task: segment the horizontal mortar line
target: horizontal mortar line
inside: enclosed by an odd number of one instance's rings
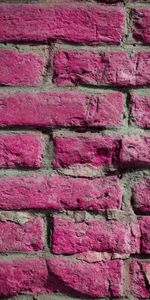
[[[133,90],[137,90],[137,91],[141,90],[150,89],[150,84],[147,84],[139,86],[130,85],[128,86],[124,85],[122,86],[110,84],[85,84],[79,83],[81,84],[70,86],[72,85],[62,86],[58,86],[54,83],[48,84],[50,83],[46,83],[46,84],[38,86],[18,86],[0,85],[0,91],[4,91],[4,97],[9,92],[14,92],[14,94],[21,93],[29,92],[32,93],[40,93],[47,92],[51,93],[56,92],[82,92],[93,93],[93,89],[94,90],[94,94],[99,93],[101,94],[107,92],[111,92],[109,93],[116,91],[121,92],[125,94],[129,93]],[[1,98],[3,95],[2,93]]]
[[[31,252],[27,251],[29,252],[8,252],[0,252],[0,259],[8,261],[14,259],[30,259],[34,258],[45,259],[53,257],[60,258],[64,257],[67,258],[72,259],[76,259],[76,254],[80,254],[79,253],[71,254],[63,254],[65,253],[59,254],[54,254],[51,252],[47,250],[43,251]],[[129,260],[129,261],[133,258],[135,258],[143,260],[149,260],[150,258],[150,254],[136,254],[129,253],[129,255],[128,257],[124,259],[123,257],[118,260]],[[117,254],[123,255],[128,253],[119,253],[115,252]],[[107,252],[105,253],[113,254],[115,253],[113,252]],[[98,252],[100,253],[104,253],[105,252]],[[81,252],[80,252],[81,254],[83,253]],[[79,260],[78,260],[79,262],[81,261]],[[107,260],[106,261],[107,263]]]
[[[125,36],[125,40],[121,41],[119,44],[111,43],[76,43],[66,42],[61,40],[57,40],[49,42],[35,42],[30,41],[26,42],[20,41],[0,41],[0,50],[12,50],[17,51],[20,53],[33,52],[39,54],[40,54],[40,50],[43,46],[47,46],[47,52],[50,47],[51,48],[53,49],[53,54],[54,56],[56,52],[60,50],[68,51],[79,50],[79,51],[84,50],[85,52],[90,51],[97,53],[98,52],[120,51],[130,51],[132,56],[132,51],[137,52],[143,50],[149,50],[150,43],[136,42],[133,38],[132,41],[130,37],[128,40]],[[48,58],[48,52],[44,56]],[[23,49],[22,48],[22,47],[28,47]],[[18,49],[15,47],[18,46]],[[34,50],[38,50],[37,52]]]
[[[97,45],[98,44],[92,45],[87,44],[85,45],[76,44],[64,43],[55,43],[53,46],[53,55],[59,51],[66,51],[68,50],[73,51],[77,50],[81,51],[82,50],[86,52],[90,51],[92,52],[99,53],[100,50],[100,52],[121,51],[129,51],[129,53],[132,57],[133,54],[133,49],[134,51],[134,52],[138,52],[142,49],[145,50],[150,51],[149,46],[149,44],[147,45],[137,43],[133,39],[133,42],[128,43],[128,40],[126,43],[122,42],[120,44],[116,45],[105,44]],[[136,48],[135,45],[135,43],[136,44]],[[131,51],[131,55],[130,53]]]
[[[102,92],[101,93],[107,92],[111,92],[116,91],[121,92],[125,94],[130,92],[130,90],[139,90],[150,89],[150,84],[144,84],[140,86],[136,85],[128,85],[130,86],[122,85],[122,86],[110,84],[84,84],[81,83],[77,85],[72,85],[74,86],[69,85],[61,87],[56,85],[57,84],[52,83],[52,85],[46,84],[42,85],[38,87],[33,86],[29,87],[25,86],[20,86],[20,88],[16,87],[6,86],[0,85],[0,90],[3,91],[3,90],[7,92],[8,91],[13,91],[16,93],[20,91],[25,92],[44,92],[56,92],[58,88],[58,92],[68,91],[73,92],[79,91],[84,92],[85,90],[89,91],[89,93],[94,90],[94,93]]]
[[[54,92],[58,93],[69,92],[76,93],[78,92],[90,94],[92,93],[97,94],[97,93],[101,94],[106,93],[112,93],[117,91],[122,93],[126,95],[127,94],[135,90],[144,92],[145,90],[150,92],[150,84],[146,86],[127,86],[129,87],[122,86],[124,87],[116,86],[112,86],[104,85],[100,86],[92,85],[87,85],[67,86],[57,86],[54,84],[50,85],[46,83],[44,85],[36,87],[23,86],[23,87],[4,86],[0,86],[0,91],[4,92],[4,96],[8,96],[9,93],[13,93],[17,95],[17,93],[33,93],[35,94],[47,92],[45,93],[54,93]]]
[[[100,87],[94,86],[93,85],[88,87],[89,86],[84,85],[72,86],[58,86],[52,83],[52,85],[48,84],[50,83],[43,84],[45,85],[34,87],[24,86],[20,87],[10,86],[0,86],[0,91],[5,93],[4,94],[4,96],[8,94],[7,93],[11,92],[10,93],[14,92],[14,94],[21,93],[29,92],[32,93],[42,93],[46,92],[48,93],[52,93],[57,92],[55,93],[68,92],[73,92],[71,93],[78,92],[85,93],[85,91],[90,93],[92,89],[92,93],[102,93],[100,94],[107,92],[114,92],[114,88],[122,91],[122,93],[127,93],[129,89],[132,89],[130,87],[125,89],[125,88],[116,87],[112,86],[109,87],[104,85],[105,86]],[[141,89],[143,89],[142,86]],[[3,95],[3,94],[1,95],[2,97]],[[93,90],[94,88],[94,92]]]

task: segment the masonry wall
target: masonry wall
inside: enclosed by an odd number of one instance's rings
[[[83,1],[26,1],[18,1],[14,4],[12,0],[0,2],[0,298],[18,300],[111,299],[150,299],[150,130],[150,1],[123,0]]]

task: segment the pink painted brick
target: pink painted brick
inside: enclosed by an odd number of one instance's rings
[[[147,179],[139,181],[135,184],[132,190],[133,192],[132,199],[133,197],[133,205],[134,209],[138,212],[145,213],[150,213],[150,178],[147,178]]]
[[[92,251],[116,253],[133,253],[140,252],[140,232],[139,228],[138,223],[134,226],[136,230],[136,236],[133,235],[130,224],[124,223],[120,221],[114,220],[88,220],[77,222],[68,217],[61,218],[56,216],[54,219],[53,244],[53,252],[56,254],[72,254],[80,252]]]
[[[131,167],[135,168],[138,167],[149,167],[150,165],[150,137],[148,136],[130,136],[132,137],[127,137],[122,139],[120,155],[120,166],[123,167],[127,168]]]
[[[131,56],[126,52],[122,51],[119,51],[100,53],[85,51],[59,51],[55,54],[54,61],[54,82],[59,85],[76,85],[80,84],[87,85],[85,84],[98,85],[109,85],[128,86],[145,85],[150,83],[150,52],[146,51],[137,52]]]
[[[104,165],[111,166],[116,159],[117,161],[118,150],[119,146],[117,137],[105,136],[87,136],[81,135],[79,136],[68,136],[64,137],[58,136],[54,138],[54,153],[53,164],[56,168],[65,167],[78,164],[90,164],[94,166],[106,166]]]
[[[122,295],[122,263],[116,260],[103,262],[93,263],[81,262],[73,260],[54,257],[53,258],[43,259],[37,258],[25,259],[7,260],[5,259],[0,261],[0,297],[17,295],[21,293],[34,293],[34,294],[47,292],[49,293],[53,291],[58,292],[58,291],[78,295],[85,295],[95,297],[108,296],[117,297]]]
[[[35,86],[39,85],[42,81],[42,76],[44,73],[44,69],[46,62],[44,56],[30,52],[19,52],[15,50],[11,50],[1,49],[0,52],[0,64],[1,68],[0,77],[0,84],[14,86],[19,86],[23,85],[30,86]]]
[[[150,217],[148,216],[144,216],[140,218],[139,221],[141,233],[141,253],[143,253],[150,254],[150,236],[149,232],[150,226]]]
[[[133,122],[137,125],[142,128],[150,128],[150,96],[141,96],[134,94],[132,94],[131,97],[131,105],[132,103],[131,110],[131,115]]]
[[[15,251],[35,251],[42,250],[43,248],[43,241],[42,237],[43,233],[43,220],[40,218],[31,218],[31,219],[27,221],[23,224],[19,223],[14,222],[16,221],[8,220],[0,221],[0,252]]]
[[[17,295],[22,292],[37,293],[46,291],[48,287],[48,272],[45,261],[44,259],[33,258],[31,259],[27,259],[5,260],[1,260],[0,263],[0,296],[10,296]]]
[[[43,153],[44,149],[44,138],[39,134],[14,134],[10,135],[6,134],[8,135],[0,135],[0,168],[13,167],[27,167],[38,168],[42,166]]]
[[[134,39],[137,41],[139,41],[145,43],[150,43],[150,28],[149,30],[150,24],[150,8],[148,7],[144,8],[140,8],[132,9],[131,16],[132,14],[133,29],[132,31]]]
[[[0,209],[10,210],[11,209],[20,210],[22,209],[33,208],[37,209],[42,208],[59,209],[57,210],[70,209],[77,209],[100,210],[112,208],[120,208],[122,199],[122,191],[117,178],[115,176],[109,177],[103,177],[91,180],[82,178],[73,178],[57,176],[54,175],[50,177],[43,176],[5,177],[0,179]]]
[[[136,259],[131,262],[131,291],[134,296],[140,299],[149,299],[150,295],[150,290],[149,286],[150,278],[150,262],[148,261],[136,260]]]
[[[95,5],[93,6],[54,5],[30,4],[0,4],[0,41],[48,41],[51,39],[60,39],[73,42],[105,42],[120,43],[123,36],[124,22],[124,10],[118,7],[109,7]]]
[[[88,126],[119,127],[121,124],[123,117],[123,94],[118,92],[114,92],[103,94],[87,94],[76,92],[52,92],[30,93],[22,93],[0,94],[0,126],[15,125],[50,126]]]
[[[58,258],[54,257],[46,261],[51,271],[56,277],[58,279],[63,282],[66,287],[71,289],[72,293],[75,294],[75,293],[92,297],[118,297],[122,295],[122,263],[116,260],[103,262],[93,263],[82,262],[69,259],[62,258]]]

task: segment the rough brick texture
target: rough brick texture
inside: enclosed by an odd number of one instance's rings
[[[132,94],[131,97],[131,113],[132,121],[138,126],[142,128],[150,128],[150,96],[145,95],[143,96],[138,95],[136,94]]]
[[[71,293],[83,295],[99,297],[104,296],[118,296],[122,295],[122,266],[119,261],[101,262],[92,264],[84,262],[83,263],[69,260],[70,259],[53,258],[45,260],[43,259],[34,258],[30,259],[20,259],[11,261],[7,260],[0,261],[0,294],[3,296],[16,295],[21,292],[29,291],[34,293],[56,291],[71,291]],[[109,279],[112,279],[111,286]]]
[[[81,135],[79,136],[59,137],[55,137],[54,142],[54,154],[53,165],[58,168],[61,167],[66,167],[71,165],[80,164],[90,164],[94,166],[103,166],[108,165],[106,166],[112,165],[114,160],[117,159],[118,141],[117,137],[107,136],[96,136],[92,138],[91,136],[85,136]]]
[[[149,231],[150,221],[150,217],[148,216],[143,216],[139,221],[141,233],[141,242],[142,240],[141,248],[141,252],[143,253],[150,254],[150,240]]]
[[[109,300],[150,299],[150,115],[150,0],[0,0],[0,299],[17,300],[63,300],[100,299]]]
[[[138,260],[133,260],[131,264],[131,290],[133,295],[141,299],[148,299],[150,295],[149,283],[150,279],[150,262],[146,261]]]
[[[59,280],[63,281],[66,286],[74,291],[74,293],[86,295],[92,297],[97,297],[95,298],[102,297],[117,297],[122,295],[122,266],[121,262],[117,261],[101,262],[91,264],[86,262],[77,262],[62,258],[53,258],[48,261],[48,266],[50,270],[54,273]],[[111,279],[111,284],[109,283]]]
[[[108,128],[111,127],[118,127],[121,125],[123,117],[123,94],[118,92],[114,92],[102,94],[89,94],[73,92],[53,92],[33,93],[29,93],[22,93],[0,94],[0,126],[13,126],[17,125],[21,126],[25,125],[36,126],[62,126],[66,127],[73,126],[90,126],[97,127],[99,126]],[[114,109],[116,113],[114,116]]]
[[[133,168],[140,167],[149,167],[150,165],[150,137],[148,136],[132,136],[126,138],[126,137],[122,139],[122,143],[121,147],[120,156],[119,161],[120,159],[120,166],[123,167],[135,167]]]
[[[132,10],[132,20],[134,25],[133,28],[133,36],[135,40],[145,43],[150,43],[150,32],[149,28],[150,24],[150,8],[137,8]]]
[[[131,55],[124,51],[101,52],[77,51],[60,51],[55,54],[54,63],[54,82],[59,85],[87,85],[100,85],[133,86],[139,86],[146,85],[150,83],[150,51],[144,51],[136,52]]]
[[[0,52],[0,63],[1,67],[0,78],[0,83],[1,85],[20,86],[35,86],[39,85],[42,81],[42,76],[44,73],[44,67],[46,63],[44,56],[30,52],[21,52],[23,53],[13,50],[9,50],[1,49]]]
[[[133,205],[135,209],[136,210],[142,213],[146,213],[146,212],[150,213],[150,182],[150,178],[147,178],[147,179],[139,181],[134,185],[133,190],[133,196],[132,194],[133,200]]]
[[[1,4],[0,7],[0,41],[47,41],[51,39],[60,39],[73,42],[106,42],[119,43],[123,37],[124,17],[124,13],[121,8],[94,6],[81,6],[77,7],[65,5],[48,6],[35,4],[19,5]]]
[[[37,134],[17,134],[13,135],[0,135],[0,166],[1,168],[6,167],[4,168],[11,167],[27,167],[38,168],[42,166],[43,162],[42,163],[43,158],[44,148],[44,137],[41,136],[43,135]]]
[[[0,179],[0,189],[1,193],[0,204],[0,208],[6,210],[15,209],[17,210],[33,208],[37,209],[42,208],[48,208],[61,210],[66,209],[75,209],[100,210],[114,208],[121,208],[122,190],[120,186],[116,177],[104,177],[91,180],[89,179],[79,179],[63,177],[54,175],[53,177],[44,176],[4,177]]]
[[[43,231],[43,222],[41,218],[35,218],[27,219],[22,215],[20,215],[20,219],[17,220],[17,218],[13,220],[6,215],[0,215],[0,232],[1,236],[0,243],[0,252],[13,251],[35,251],[42,250],[43,248],[43,243],[42,239]]]
[[[89,220],[84,222],[76,222],[69,218],[61,218],[55,217],[54,220],[53,246],[53,252],[56,254],[62,254],[60,253],[69,254],[74,254],[72,253],[91,251],[116,253],[131,253],[140,252],[140,231],[137,224],[136,229],[137,233],[135,237],[133,234],[132,229],[133,224],[129,225],[124,223],[120,221],[116,221],[96,220]]]

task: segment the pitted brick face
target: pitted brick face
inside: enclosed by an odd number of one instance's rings
[[[102,299],[107,300],[150,299],[150,139],[150,0],[2,0],[0,4],[0,299],[17,300],[61,300]]]

